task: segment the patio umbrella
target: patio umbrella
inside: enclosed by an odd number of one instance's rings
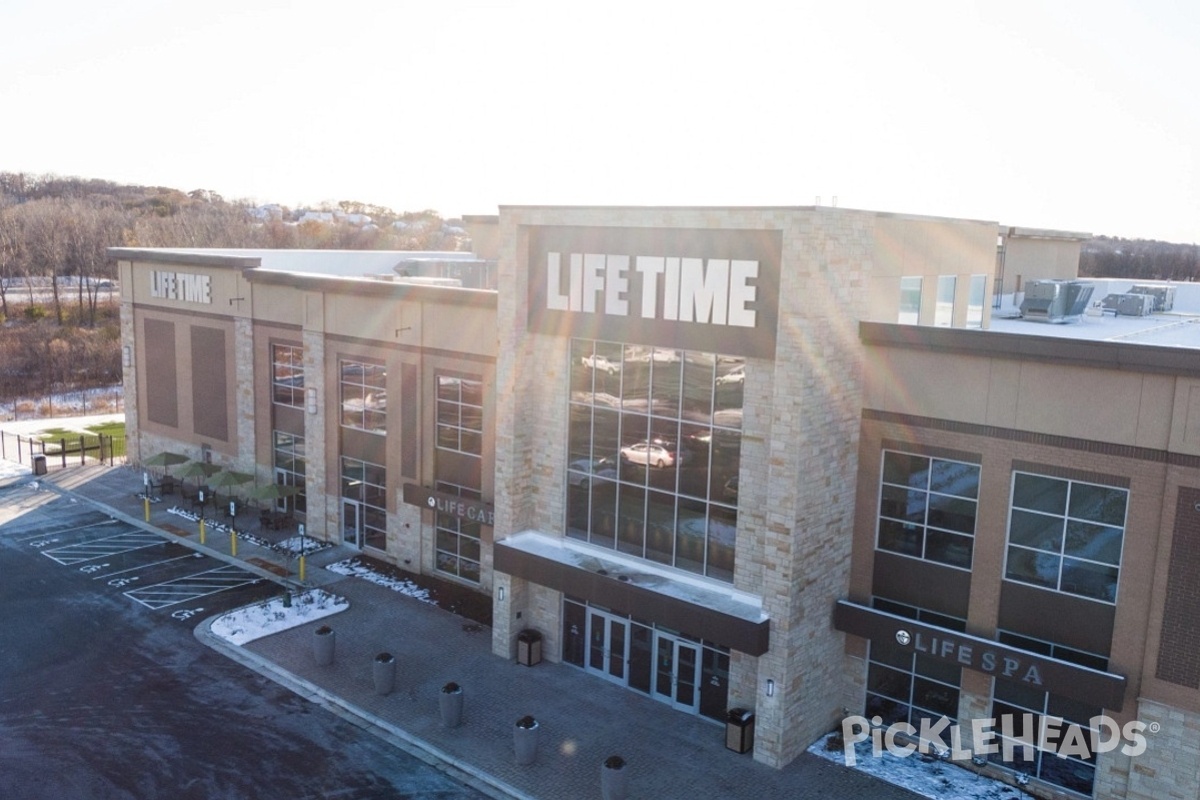
[[[220,471],[220,466],[208,463],[192,461],[179,469],[176,474],[176,477],[183,479],[191,478],[206,479]]]
[[[299,491],[299,487],[275,483],[259,487],[247,493],[249,497],[257,500],[274,502],[286,497],[290,497],[296,495]]]
[[[252,474],[230,470],[221,470],[210,476],[207,481],[207,485],[213,489],[228,488],[250,482],[256,477]]]
[[[164,475],[168,473],[171,466],[183,464],[191,460],[188,456],[168,451],[162,451],[144,460],[142,465],[150,467],[162,467],[164,470]]]

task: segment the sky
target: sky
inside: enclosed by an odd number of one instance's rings
[[[213,0],[189,3],[154,0],[4,0],[0,13],[0,171],[44,173],[216,192],[228,199],[301,206],[348,200],[444,215],[495,214],[503,204],[789,206],[822,205],[997,221],[1003,224],[1188,243],[1200,242],[1200,7],[1192,0],[997,0],[993,2],[864,0],[712,3],[610,0],[604,3],[365,0],[356,3]]]

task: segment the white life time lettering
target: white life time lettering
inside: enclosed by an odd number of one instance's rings
[[[565,291],[562,282],[562,253],[550,252],[547,259],[547,309],[622,316],[630,316],[629,287],[631,279],[641,282],[641,307],[632,311],[641,318],[754,328],[757,313],[751,307],[756,299],[756,287],[749,282],[758,277],[759,262],[754,260],[706,259],[683,257],[638,256],[631,271],[630,255],[568,253],[568,273]]]
[[[156,271],[151,271],[151,297],[155,298],[179,300],[189,302],[211,304],[211,293],[210,276],[197,274]]]

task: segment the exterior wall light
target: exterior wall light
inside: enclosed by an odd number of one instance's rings
[[[766,683],[766,695],[769,697],[773,697],[775,692],[775,683],[773,679],[768,679]]]
[[[498,600],[502,603],[505,599],[506,594],[505,589],[504,586],[498,587],[497,594]]]
[[[122,347],[122,364],[124,368],[128,368],[132,366],[133,362],[133,355],[132,348],[129,344]]]
[[[306,409],[309,414],[317,414],[317,391],[315,387],[306,388],[305,397],[306,395]]]

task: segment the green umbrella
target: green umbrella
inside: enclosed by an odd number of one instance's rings
[[[187,463],[190,459],[189,457],[178,453],[168,451],[164,451],[151,456],[143,461],[143,466],[154,467],[160,467],[164,468],[164,473],[172,466]]]
[[[192,461],[179,469],[176,474],[176,477],[183,479],[191,478],[206,479],[220,471],[220,467],[209,463]]]
[[[231,487],[244,484],[252,481],[256,478],[253,474],[228,470],[221,470],[210,476],[207,481],[207,485],[214,489]]]
[[[279,484],[269,484],[257,488],[249,492],[248,496],[256,500],[269,501],[276,501],[283,498],[296,495],[299,491],[299,487]]]

